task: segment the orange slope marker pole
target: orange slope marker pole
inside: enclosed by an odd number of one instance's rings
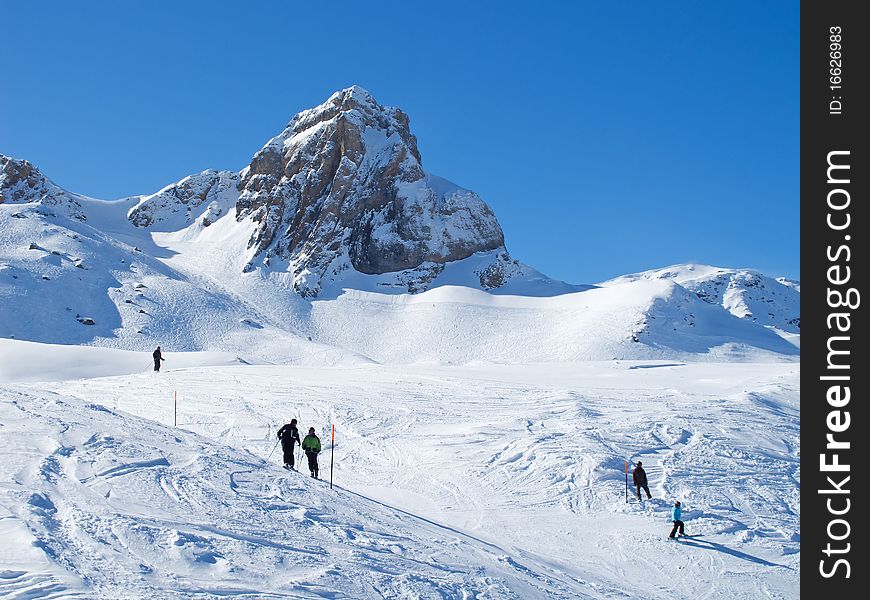
[[[332,427],[332,438],[331,451],[330,474],[330,488],[333,489],[333,476],[334,456],[335,434],[335,426],[333,422]]]

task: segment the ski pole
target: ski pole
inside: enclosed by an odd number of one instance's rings
[[[297,425],[297,439],[298,443],[296,445],[296,461],[297,469],[301,471],[302,466],[301,463],[301,440],[298,439],[298,428],[301,427],[301,413],[297,405],[296,411]]]
[[[628,504],[628,462],[626,459],[625,464],[625,487],[626,501]]]
[[[279,439],[278,438],[275,445],[270,453],[267,458],[267,462],[269,460],[277,447],[281,440]]]

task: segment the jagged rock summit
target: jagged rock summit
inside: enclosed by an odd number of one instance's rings
[[[279,265],[293,273],[295,289],[304,295],[316,295],[321,279],[330,269],[340,271],[351,267],[363,274],[380,274],[422,268],[421,277],[435,275],[445,263],[464,259],[476,253],[497,250],[504,252],[504,236],[492,209],[474,193],[424,171],[415,136],[410,132],[408,116],[399,109],[381,106],[366,90],[356,86],[334,93],[324,104],[296,115],[284,131],[268,142],[254,157],[249,167],[242,171],[236,218],[251,217],[257,224],[248,246],[253,250],[245,270]]]

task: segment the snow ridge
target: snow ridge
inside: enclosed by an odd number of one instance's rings
[[[249,361],[304,363],[315,358],[334,364],[369,362],[563,361],[632,358],[730,357],[739,361],[774,354],[792,361],[799,348],[799,283],[778,281],[751,270],[684,265],[624,276],[597,286],[569,284],[552,279],[509,256],[496,215],[475,193],[425,171],[407,116],[400,109],[382,106],[365,90],[356,86],[335,93],[319,107],[301,112],[238,173],[212,170],[191,175],[152,194],[113,201],[96,200],[61,190],[28,162],[0,156],[0,336],[47,343],[88,344],[140,351],[159,344],[172,351],[227,351]],[[421,303],[396,301],[395,295],[443,296],[442,289],[452,300]],[[471,288],[503,300],[473,301],[459,288]],[[674,282],[680,289],[640,285],[642,281]],[[31,307],[22,319],[18,306]]]
[[[735,316],[763,326],[795,334],[800,333],[800,283],[782,278],[774,279],[752,269],[732,269],[693,264],[672,266],[619,277],[604,283],[605,286],[643,279],[652,280],[672,280],[707,303],[721,306]]]

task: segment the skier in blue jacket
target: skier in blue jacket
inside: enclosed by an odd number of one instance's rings
[[[681,519],[682,510],[680,501],[675,501],[672,511],[673,528],[669,536],[670,539],[674,539],[679,529],[679,536],[681,537],[685,536],[684,525],[683,521]]]

